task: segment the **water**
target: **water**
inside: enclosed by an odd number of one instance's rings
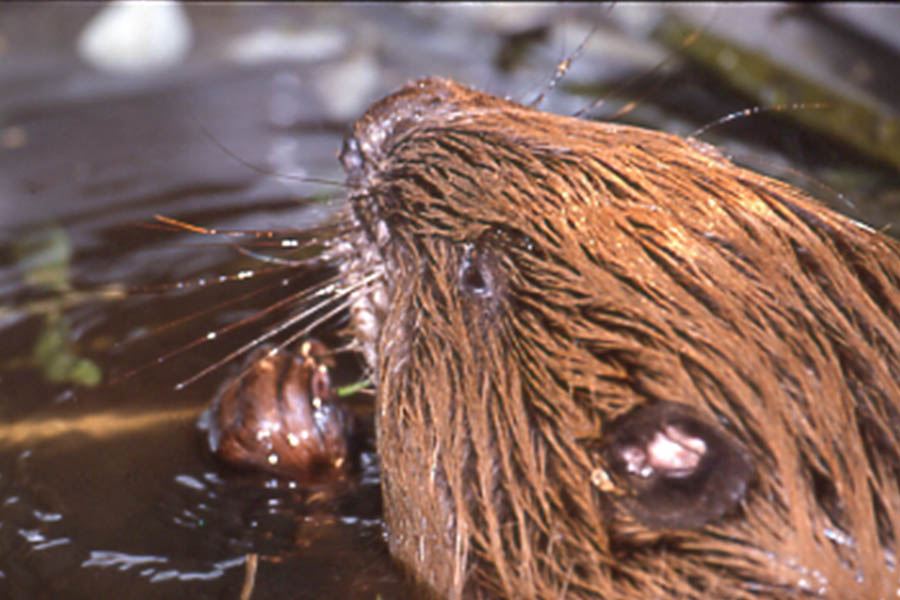
[[[0,257],[0,325],[0,596],[12,598],[88,598],[123,595],[133,598],[239,597],[248,553],[261,557],[252,598],[402,598],[411,595],[387,555],[380,518],[377,459],[368,452],[357,488],[339,498],[296,488],[265,476],[230,472],[205,453],[193,421],[220,385],[222,370],[176,393],[174,387],[276,322],[280,315],[224,335],[160,363],[156,360],[327,275],[286,270],[214,285],[216,277],[272,267],[238,254],[218,237],[142,227],[158,214],[216,228],[303,230],[329,220],[341,206],[341,188],[280,178],[245,167],[217,146],[268,171],[343,180],[336,157],[346,125],[370,103],[415,76],[444,75],[501,95],[529,100],[595,23],[599,32],[544,107],[571,114],[598,93],[649,69],[673,51],[646,39],[662,21],[659,7],[514,7],[252,6],[188,7],[195,33],[195,50],[182,65],[166,73],[126,77],[95,72],[73,56],[74,40],[96,6],[64,3],[52,6],[14,5],[0,12],[0,85]],[[822,198],[878,227],[893,223],[899,198],[897,166],[778,116],[765,116],[707,136],[731,153],[790,166],[827,182],[834,194],[798,178]],[[632,89],[642,101],[627,120],[682,134],[754,102],[705,69],[687,69],[676,60],[661,71],[673,74],[665,83]],[[896,123],[896,101],[878,87],[881,59],[893,50],[883,43],[871,51],[847,43],[842,62],[852,55],[874,74],[849,86],[886,128]],[[775,38],[784,26],[803,33],[805,42],[833,39],[833,23],[805,14],[783,16],[766,30]],[[761,6],[750,17],[721,11],[711,30],[734,41],[744,24],[778,15]],[[241,303],[210,311],[189,322],[181,318],[253,290],[263,290]],[[338,376],[348,383],[360,374],[358,358],[343,356]],[[837,63],[823,55],[809,70],[829,72]],[[335,320],[316,334],[337,345]],[[776,57],[797,57],[797,47],[777,47]],[[354,401],[357,412],[372,411],[365,394]],[[613,99],[602,108],[608,116],[624,102]],[[82,385],[98,375],[104,382],[96,387]],[[683,13],[702,25],[710,17]],[[134,293],[134,287],[156,289],[158,293]]]

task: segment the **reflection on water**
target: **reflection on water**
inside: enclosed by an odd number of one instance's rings
[[[173,422],[189,420],[198,416],[198,410],[190,409],[166,410],[133,414],[111,413],[95,413],[65,418],[50,416],[42,418],[29,418],[6,424],[0,424],[0,437],[6,445],[17,446],[30,445],[60,438],[66,435],[79,434],[96,439],[133,434],[138,431],[167,425]]]
[[[353,490],[336,495],[253,474],[228,471],[206,454],[193,422],[218,387],[219,372],[175,393],[174,384],[199,372],[288,314],[275,312],[238,331],[227,331],[178,355],[173,352],[329,275],[280,269],[233,251],[233,241],[152,226],[154,213],[220,229],[303,230],[329,221],[341,206],[341,189],[266,175],[265,171],[343,180],[335,157],[346,122],[371,101],[413,77],[435,74],[452,77],[496,93],[531,98],[594,22],[600,25],[594,41],[558,89],[549,94],[549,109],[569,114],[647,66],[647,58],[673,52],[645,40],[661,17],[655,7],[530,7],[445,10],[439,7],[186,6],[195,30],[195,48],[181,67],[154,76],[124,77],[97,73],[73,58],[73,43],[95,6],[62,3],[50,11],[38,5],[14,5],[0,20],[0,83],[0,257],[0,301],[0,598],[128,597],[133,598],[238,598],[248,555],[260,557],[252,598],[401,598],[411,596],[388,558],[381,527],[377,459],[368,451]],[[682,134],[754,102],[683,66],[666,84],[646,91],[631,120]],[[780,158],[786,151],[807,173],[815,168],[810,149],[825,148],[831,165],[846,165],[848,154],[780,121],[754,121],[729,147]],[[46,259],[40,280],[13,254],[31,231],[64,233],[64,260]],[[886,202],[873,207],[846,190],[876,226],[894,220],[887,201],[898,198],[895,171],[892,184],[866,190]],[[104,382],[95,386],[76,369],[55,380],[46,364],[92,364]],[[862,161],[851,171],[869,184],[886,181],[885,171]],[[248,269],[270,273],[208,286],[199,283]],[[343,361],[344,384],[359,376],[359,360],[347,355]],[[334,320],[317,335],[337,344]],[[254,171],[223,152],[202,131],[235,156],[262,168]],[[363,395],[353,407],[371,415],[371,396]],[[274,250],[258,242],[247,247],[261,256]],[[736,25],[725,13],[717,23],[727,32]],[[580,84],[587,97],[566,93]]]
[[[210,579],[214,579],[222,576],[225,570],[242,565],[244,561],[243,556],[235,559],[214,563],[213,569],[207,572],[180,572],[174,569],[162,567],[152,567],[140,569],[139,573],[141,577],[148,578],[151,583],[173,579],[184,581]],[[165,564],[169,562],[167,557],[153,556],[136,556],[118,552],[102,551],[91,551],[91,557],[82,563],[81,567],[114,567],[120,571],[126,571],[134,567],[142,567],[146,565]]]

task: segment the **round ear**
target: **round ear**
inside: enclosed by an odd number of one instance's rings
[[[639,521],[650,527],[665,529],[688,529],[700,527],[720,518],[736,506],[744,497],[755,470],[750,453],[734,436],[690,406],[669,402],[657,402],[637,408],[614,421],[606,428],[601,453],[612,477],[625,493],[618,501]]]

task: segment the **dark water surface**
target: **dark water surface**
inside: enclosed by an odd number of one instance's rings
[[[9,4],[0,8],[0,349],[0,598],[239,598],[248,553],[260,556],[253,598],[410,598],[388,558],[381,523],[376,456],[368,451],[355,489],[338,497],[299,489],[287,482],[226,470],[205,453],[193,421],[217,389],[227,367],[178,392],[174,387],[284,317],[284,311],[160,363],[158,359],[327,275],[284,270],[220,284],[198,284],[243,271],[274,267],[239,254],[223,238],[143,227],[157,214],[218,228],[302,230],[327,222],[341,206],[341,188],[275,177],[244,166],[217,146],[271,172],[343,180],[335,155],[347,126],[372,102],[416,76],[441,75],[527,102],[539,92],[558,64],[597,25],[597,32],[560,86],[550,93],[544,108],[569,114],[639,74],[651,73],[622,98],[610,98],[596,114],[607,118],[630,99],[639,99],[637,110],[620,119],[681,134],[748,106],[827,101],[848,113],[804,120],[800,112],[765,114],[722,126],[704,137],[735,157],[798,183],[837,208],[879,228],[895,224],[900,200],[896,72],[900,11],[889,6],[863,11],[837,5],[814,11],[777,6],[664,9],[650,5],[630,6],[189,6],[195,46],[183,64],[158,74],[122,76],[96,71],[78,59],[73,47],[78,33],[99,7],[90,3]],[[345,385],[360,376],[359,359],[344,355],[337,377]],[[255,290],[254,297],[183,322],[186,316]],[[711,22],[695,45],[679,49],[679,25],[693,32]],[[316,332],[329,343],[339,344],[337,317]],[[357,412],[371,414],[370,395],[351,398]]]

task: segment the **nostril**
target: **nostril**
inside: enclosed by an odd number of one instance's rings
[[[360,174],[362,170],[363,162],[358,142],[354,137],[349,137],[344,140],[340,154],[340,159],[349,179],[352,179]]]

